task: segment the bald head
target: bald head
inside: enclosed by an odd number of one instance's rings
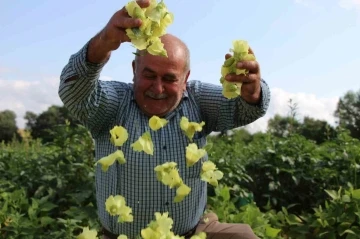
[[[176,36],[170,34],[166,34],[161,37],[160,36],[161,41],[164,45],[165,50],[167,51],[168,57],[174,56],[176,54],[182,54],[185,62],[184,68],[184,72],[186,72],[190,70],[190,52],[186,44]],[[146,50],[137,50],[137,53],[135,57],[135,61],[138,61],[139,57],[139,55],[148,54]],[[158,57],[162,57],[164,56],[160,56]]]

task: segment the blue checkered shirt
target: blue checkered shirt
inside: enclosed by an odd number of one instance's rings
[[[109,130],[116,125],[120,125],[126,128],[129,134],[129,138],[121,148],[126,158],[126,163],[121,165],[117,163],[111,166],[107,172],[102,172],[100,164],[96,168],[96,196],[99,216],[102,224],[107,230],[115,234],[124,234],[131,238],[135,238],[148,223],[153,220],[155,212],[169,212],[169,216],[174,220],[173,231],[177,234],[182,234],[195,227],[204,211],[207,200],[207,183],[200,180],[201,163],[209,159],[207,155],[192,167],[187,168],[185,157],[186,147],[190,142],[180,129],[179,125],[181,117],[185,116],[191,121],[206,123],[202,132],[196,133],[193,140],[201,149],[206,143],[206,136],[213,131],[221,131],[249,124],[265,114],[269,104],[270,92],[266,83],[262,80],[262,101],[257,105],[250,105],[240,98],[228,100],[222,96],[222,90],[221,86],[194,81],[189,81],[180,103],[176,109],[165,117],[169,122],[165,127],[157,131],[151,131],[148,122],[149,118],[143,114],[135,102],[132,84],[115,81],[100,81],[99,77],[102,69],[106,63],[98,64],[87,62],[86,58],[88,42],[80,51],[72,55],[61,73],[59,95],[64,104],[90,131],[95,142],[95,159],[97,160],[114,152],[116,148],[110,142]],[[154,171],[154,167],[172,160],[178,164],[179,172],[185,184],[191,188],[190,194],[180,203],[172,202],[176,194],[176,189],[170,189],[158,181]],[[117,216],[111,216],[105,209],[105,201],[111,195],[121,195],[125,197],[128,206],[132,207],[134,219],[133,223],[117,223]],[[154,146],[154,156],[139,152],[133,151],[130,145],[134,142],[146,131],[150,131]],[[71,81],[65,80],[76,75],[77,80]]]

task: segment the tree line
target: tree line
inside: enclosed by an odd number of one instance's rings
[[[285,137],[291,133],[296,133],[302,135],[306,138],[314,141],[320,144],[332,138],[336,137],[337,132],[336,127],[340,127],[349,130],[351,136],[360,140],[360,90],[358,91],[348,91],[345,95],[341,97],[337,105],[334,115],[337,119],[337,126],[331,126],[328,122],[312,118],[308,116],[300,121],[297,117],[297,104],[290,100],[289,105],[289,115],[286,116],[276,115],[268,121],[268,131],[276,136]],[[59,106],[53,105],[43,112],[39,114],[29,111],[26,112],[24,118],[26,122],[25,129],[18,129],[16,122],[16,113],[11,110],[0,111],[0,142],[4,141],[6,143],[14,139],[22,140],[24,132],[29,132],[32,139],[41,139],[42,143],[47,143],[52,142],[57,131],[57,126],[64,125],[67,119],[74,128],[80,122],[74,118],[64,106]]]
[[[45,111],[39,114],[29,111],[26,112],[24,118],[26,123],[24,129],[19,129],[16,124],[16,114],[11,110],[5,110],[0,112],[0,142],[4,140],[6,144],[14,139],[21,140],[24,136],[25,132],[29,132],[32,139],[41,139],[42,143],[47,143],[52,142],[59,126],[64,125],[66,121],[70,122],[72,127],[76,127],[80,122],[74,118],[68,110],[63,106],[52,105]]]

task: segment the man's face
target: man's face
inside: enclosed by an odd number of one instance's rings
[[[172,51],[168,51],[168,58],[160,56],[154,56],[147,53],[142,53],[142,55],[138,57],[137,61],[133,61],[134,83],[134,92],[136,101],[142,111],[150,117],[154,115],[161,117],[174,110],[179,103],[186,88],[186,84],[190,71],[185,69],[185,65],[186,61],[183,52],[179,48]]]

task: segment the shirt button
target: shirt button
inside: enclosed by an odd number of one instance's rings
[[[163,150],[166,150],[166,145],[164,145],[163,148]]]
[[[168,206],[169,204],[169,202],[166,202],[165,205]]]

